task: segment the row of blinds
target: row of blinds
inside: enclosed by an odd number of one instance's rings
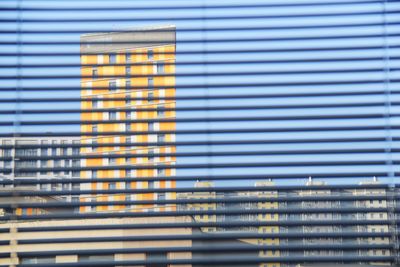
[[[354,264],[358,266],[399,264],[400,202],[400,87],[400,2],[393,0],[219,0],[166,1],[90,0],[2,0],[0,6],[0,266],[144,266],[148,267],[185,266],[234,266],[287,267]]]

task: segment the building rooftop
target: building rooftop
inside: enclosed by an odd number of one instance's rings
[[[80,39],[81,43],[81,53],[99,53],[123,50],[145,47],[151,47],[171,44],[175,44],[176,40],[176,29],[175,25],[159,25],[157,26],[152,26],[132,28],[118,30],[114,32],[104,32],[83,34]]]

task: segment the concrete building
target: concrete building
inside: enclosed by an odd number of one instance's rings
[[[243,210],[243,214],[201,215],[195,215],[194,219],[199,222],[259,222],[278,221],[280,215],[273,211],[279,208],[279,203],[274,201],[244,202],[226,202],[210,203],[205,202],[199,203],[191,203],[179,205],[178,210]],[[215,186],[212,182],[195,182],[195,188],[210,188],[210,191],[202,192],[187,192],[178,194],[178,199],[184,199],[188,200],[199,199],[230,199],[239,198],[258,197],[273,198],[278,196],[278,191],[273,190],[269,191],[260,191],[216,192],[211,189]],[[211,233],[223,232],[227,233],[232,232],[277,233],[280,231],[278,226],[265,226],[256,227],[245,227],[247,226],[223,228],[225,227],[201,227],[202,231]],[[240,239],[246,243],[259,246],[272,245],[280,245],[280,238],[260,238],[258,239]],[[259,257],[279,257],[282,253],[278,250],[261,250],[257,253]],[[256,266],[267,267],[278,267],[282,265],[276,261],[269,263],[262,263]],[[246,210],[253,210],[256,209],[262,209],[269,211],[261,214],[246,214]],[[257,182],[255,186],[270,186],[273,188],[273,182],[269,181]]]
[[[82,91],[81,96],[83,100],[81,108],[86,111],[81,114],[81,132],[91,134],[83,136],[82,143],[95,146],[82,148],[81,155],[104,155],[103,158],[87,159],[83,160],[82,166],[89,169],[81,172],[81,178],[115,178],[115,182],[106,182],[84,185],[83,189],[98,189],[175,188],[175,180],[124,182],[119,182],[118,177],[175,177],[175,157],[167,156],[158,157],[154,155],[160,153],[174,153],[177,149],[172,145],[157,145],[159,143],[176,141],[174,131],[176,127],[175,118],[175,62],[175,26],[167,26],[139,28],[127,31],[91,34],[86,34],[81,36]],[[162,194],[149,193],[137,195],[101,195],[82,196],[82,201],[174,199],[176,194],[172,193]],[[81,212],[112,210],[146,210],[154,207],[148,205],[134,207],[114,206],[81,207]],[[115,135],[105,135],[104,132],[121,132]],[[170,210],[174,207],[159,207],[159,210]],[[148,146],[138,146],[134,143],[149,143]],[[107,157],[107,155],[122,155],[119,157]],[[118,98],[125,100],[106,101]],[[106,143],[111,146],[100,146]],[[132,134],[139,131],[142,134]],[[133,101],[129,98],[138,98]],[[121,147],[120,143],[126,144]],[[139,157],[134,155],[143,155]]]
[[[133,261],[158,260],[191,259],[191,252],[172,251],[176,247],[190,248],[193,241],[189,239],[177,240],[151,240],[152,236],[168,237],[172,233],[176,235],[189,235],[193,232],[191,228],[154,228],[146,229],[125,227],[128,225],[157,223],[182,223],[191,221],[189,217],[181,218],[171,217],[153,218],[134,218],[63,220],[49,220],[29,222],[12,222],[0,224],[0,239],[4,244],[0,248],[0,266],[15,266],[19,264],[62,263],[70,263],[94,261]],[[161,248],[162,252],[153,252],[154,248]],[[161,264],[148,265],[149,266],[168,266]],[[192,266],[189,264],[180,266],[187,267]],[[125,237],[126,241],[117,239]],[[170,267],[178,266],[171,263]],[[110,241],[101,241],[106,238]],[[138,264],[137,266],[144,266],[144,264]]]
[[[0,149],[0,179],[12,181],[26,179],[35,179],[39,180],[44,179],[63,179],[61,183],[43,184],[37,184],[33,189],[37,190],[54,191],[62,190],[79,189],[79,184],[70,183],[65,181],[71,178],[77,178],[81,175],[79,171],[67,170],[52,170],[55,168],[79,168],[81,165],[81,160],[67,158],[79,155],[79,147],[73,147],[74,144],[79,144],[80,138],[64,137],[47,137],[37,138],[19,137],[17,138],[8,138],[0,139],[1,148]],[[6,185],[3,187],[12,187],[12,185]],[[69,196],[65,197],[70,200]]]
[[[20,264],[28,264],[63,263],[81,263],[112,261],[116,263],[107,266],[119,266],[118,261],[130,261],[129,265],[124,264],[120,266],[155,267],[207,267],[211,264],[198,262],[199,261],[216,261],[211,265],[216,267],[228,265],[217,263],[228,256],[228,261],[233,258],[250,257],[257,259],[257,251],[253,249],[241,252],[221,250],[222,246],[238,246],[246,248],[250,248],[254,246],[238,240],[221,240],[209,238],[216,233],[203,233],[196,228],[188,227],[159,227],[155,225],[187,223],[192,222],[192,218],[186,217],[163,217],[99,219],[23,221],[0,224],[0,266],[16,266]],[[187,261],[196,260],[195,264],[189,263],[177,264],[162,262],[175,260]],[[242,263],[242,267],[257,267],[255,263]],[[191,239],[191,235],[204,236],[204,240],[200,238]],[[161,262],[145,263],[145,261],[161,261]],[[153,227],[143,227],[153,223]],[[89,266],[99,266],[94,263]],[[171,237],[176,236],[181,238]]]
[[[35,207],[34,205],[37,203],[53,203],[62,204],[66,202],[65,197],[53,196],[22,196],[18,193],[21,191],[25,192],[28,191],[35,192],[35,188],[31,186],[23,187],[22,186],[15,188],[0,188],[0,193],[11,193],[11,197],[7,196],[7,197],[0,196],[0,220],[2,216],[25,215],[40,215],[44,214],[69,213],[71,214],[79,210],[67,206],[59,207],[52,206],[48,207]]]
[[[213,182],[197,182],[194,186],[207,188],[211,190],[204,192],[178,193],[178,199],[232,199],[245,197],[268,198],[282,198],[276,201],[244,202],[197,203],[180,205],[178,210],[243,210],[242,214],[228,215],[194,215],[195,220],[202,222],[266,222],[266,226],[252,227],[212,227],[202,228],[207,232],[250,232],[267,233],[300,234],[310,235],[310,237],[301,238],[297,237],[241,240],[256,245],[296,245],[300,247],[310,247],[305,249],[271,250],[266,251],[260,250],[259,257],[285,256],[304,257],[387,257],[388,261],[370,261],[369,264],[378,265],[391,265],[391,257],[399,256],[396,219],[399,215],[395,208],[399,204],[393,199],[389,204],[390,195],[400,195],[399,190],[386,187],[375,189],[367,186],[380,183],[375,180],[361,183],[359,188],[345,189],[331,187],[323,182],[310,180],[300,189],[277,189],[271,181],[259,182],[255,186],[272,187],[258,191],[247,191],[221,192],[213,190]],[[382,233],[382,236],[368,237],[346,236],[345,233]],[[258,266],[295,266],[295,264],[269,263],[263,263]],[[261,214],[246,214],[246,210],[253,210],[255,209],[266,210]],[[371,212],[366,211],[347,211],[357,208],[371,208]],[[360,221],[360,224],[341,224],[340,221]],[[383,196],[383,200],[370,200],[367,196]],[[354,249],[344,249],[333,248],[333,246],[354,246]],[[365,198],[353,200],[340,199],[354,196],[360,196]],[[283,223],[278,226],[267,223],[273,221]],[[374,212],[372,208],[384,208],[384,211]],[[317,212],[310,212],[310,209],[323,209]],[[371,246],[377,245],[381,248],[367,248]],[[320,197],[328,197],[325,201]],[[336,264],[344,264],[339,260]],[[325,237],[323,233],[331,234]],[[395,233],[390,238],[389,233]],[[280,209],[279,213],[273,211]],[[287,209],[287,213],[281,211]],[[316,234],[320,236],[311,237]]]

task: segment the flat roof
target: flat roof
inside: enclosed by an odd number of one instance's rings
[[[81,53],[100,53],[132,49],[144,47],[152,47],[172,44],[175,45],[176,41],[176,25],[159,25],[157,26],[150,26],[133,28],[123,29],[113,32],[104,32],[83,34],[80,38],[81,46]]]

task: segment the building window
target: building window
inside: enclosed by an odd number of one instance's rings
[[[149,122],[148,125],[148,131],[154,131],[155,129],[155,123],[153,122]]]
[[[166,198],[166,197],[165,193],[158,193],[157,195],[157,199],[160,200],[165,200]]]
[[[151,89],[154,87],[154,79],[151,77],[149,77],[148,80],[148,88]]]
[[[7,168],[11,168],[11,161],[4,161],[4,167]]]
[[[49,263],[55,263],[55,257],[24,257],[20,258],[20,263],[23,264],[32,264]]]
[[[109,119],[112,120],[116,120],[117,118],[117,112],[115,111],[110,111],[109,114]]]
[[[125,189],[132,189],[132,187],[131,182],[126,182],[125,185]],[[131,200],[131,196],[129,194],[127,197],[126,195],[126,200],[129,201]],[[129,176],[127,175],[127,177],[131,177]]]
[[[61,160],[54,160],[54,167],[57,167],[55,168],[60,167],[61,167]]]
[[[131,53],[126,53],[126,62],[131,62],[132,58],[132,57]]]
[[[10,149],[4,149],[3,152],[3,156],[6,157],[11,157],[12,155],[12,150]]]
[[[96,125],[92,126],[92,132],[98,132],[98,127],[99,126]]]
[[[157,169],[157,176],[165,176],[165,169]]]
[[[80,171],[72,171],[72,177],[80,177]]]
[[[79,262],[88,262],[105,261],[114,261],[114,255],[80,255],[78,259]]]
[[[126,80],[125,86],[126,88],[126,90],[130,90],[131,88],[131,81],[130,80]]]
[[[132,124],[129,123],[125,124],[126,131],[131,131],[131,125]]]
[[[52,147],[52,155],[55,156],[57,155],[57,147]],[[56,141],[52,141],[52,145],[54,146],[58,143]]]
[[[41,148],[41,156],[47,156],[48,154],[48,149],[46,148]]]
[[[157,142],[160,143],[164,143],[166,138],[165,135],[166,134],[161,134],[157,135]]]
[[[115,53],[113,53],[109,55],[109,64],[115,64],[117,61],[117,57]]]
[[[98,76],[98,70],[95,66],[92,70],[92,76],[93,78],[97,78]]]
[[[109,185],[109,189],[116,189],[116,182],[110,182]]]
[[[76,159],[72,160],[72,167],[80,167],[80,160],[79,159]]]
[[[158,106],[157,109],[157,116],[160,117],[164,117],[165,115],[165,107],[163,106]]]
[[[131,74],[131,67],[129,66],[128,65],[125,69],[126,76],[130,76]]]
[[[98,142],[97,139],[93,139],[92,142],[92,147],[91,147],[93,152],[97,151],[98,147],[97,146]]]
[[[109,165],[117,164],[116,163],[116,158],[109,158],[108,161]]]
[[[72,149],[72,155],[79,155],[80,153],[80,149],[76,147]]]
[[[165,64],[163,62],[159,62],[156,64],[156,68],[157,74],[160,74],[165,73]]]
[[[112,80],[114,81],[109,81],[109,88],[110,92],[114,92],[117,91],[117,85],[116,81]]]
[[[148,184],[148,189],[154,189],[155,187],[155,182],[153,181],[149,181]]]
[[[154,58],[154,51],[152,50],[148,50],[147,54],[148,58],[148,60],[153,60]]]
[[[132,137],[126,137],[126,143],[128,144],[132,143],[131,138]]]
[[[61,155],[65,155],[64,156],[68,154],[68,148],[64,146],[68,145],[67,144],[67,141],[63,140],[61,143],[64,147],[61,148]]]
[[[93,100],[92,103],[92,108],[98,108],[99,106],[99,101],[97,100]]]
[[[154,155],[155,153],[153,149],[149,149],[151,150],[148,150],[148,161],[150,162],[154,161]]]
[[[148,94],[148,102],[150,103],[154,102],[154,92],[153,91],[149,91]]]
[[[127,105],[131,105],[131,97],[129,94],[124,97],[126,98],[125,103]]]
[[[126,173],[126,177],[131,177],[131,173],[132,174],[130,169],[126,169],[125,171]],[[129,184],[128,182],[127,184]]]

